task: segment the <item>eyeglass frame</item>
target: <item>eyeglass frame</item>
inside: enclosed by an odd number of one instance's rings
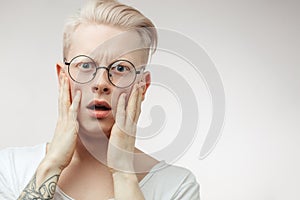
[[[93,81],[97,74],[99,68],[100,69],[106,69],[107,73],[107,77],[110,83],[114,86],[118,88],[127,88],[131,86],[135,81],[137,77],[138,74],[142,74],[145,69],[145,66],[143,66],[142,65],[141,70],[137,70],[134,64],[128,60],[124,59],[119,59],[114,61],[107,66],[108,67],[102,66],[98,66],[94,59],[86,55],[81,54],[83,55],[78,55],[74,57],[68,63],[64,57],[64,64],[68,66],[68,73],[71,79],[75,82],[81,84],[85,84],[90,82]],[[72,76],[70,72],[70,65],[74,59],[79,58],[77,57],[83,56],[88,58],[93,62],[96,67],[96,69],[94,73],[93,74],[93,78],[90,80],[86,82],[82,83],[75,80]],[[127,62],[132,65],[135,72],[135,77],[133,81],[128,86],[122,87],[115,85],[110,79],[110,74],[109,72],[112,66],[117,62],[120,62],[118,61],[123,61]]]

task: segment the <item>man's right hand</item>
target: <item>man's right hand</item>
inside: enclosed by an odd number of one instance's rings
[[[75,149],[78,131],[79,125],[77,119],[78,108],[80,103],[81,97],[81,92],[78,90],[71,104],[70,87],[69,80],[65,73],[61,71],[59,79],[60,83],[59,92],[59,103],[58,101],[59,109],[59,115],[55,131],[54,136],[50,144],[44,161],[51,163],[52,167],[57,168],[61,170],[68,166],[71,160]]]
[[[80,91],[77,92],[71,104],[69,80],[62,71],[60,74],[59,101],[59,116],[53,139],[49,146],[47,153],[45,157],[38,167],[33,177],[25,188],[20,195],[18,200],[29,199],[53,199],[55,192],[56,187],[61,173],[64,168],[68,166],[72,158],[75,149],[79,125],[77,119],[77,114],[80,101],[81,95]]]

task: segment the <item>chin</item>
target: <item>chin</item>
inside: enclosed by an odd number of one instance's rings
[[[101,120],[93,118],[87,117],[83,120],[80,120],[79,118],[79,134],[94,138],[102,138],[104,137],[109,138],[112,127],[114,122],[110,122],[113,120],[105,119],[104,119]]]

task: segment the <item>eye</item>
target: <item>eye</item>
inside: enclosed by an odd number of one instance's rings
[[[77,66],[80,70],[89,70],[93,68],[93,63],[89,62],[80,62],[82,63],[78,63]]]
[[[117,65],[116,68],[117,71],[120,72],[125,72],[123,71],[128,70],[128,68],[126,68],[126,66],[121,65]]]
[[[131,70],[131,68],[125,65],[119,64],[112,66],[111,69],[113,71],[116,73],[124,73],[132,71]]]

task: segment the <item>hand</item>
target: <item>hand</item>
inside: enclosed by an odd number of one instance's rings
[[[133,162],[135,145],[136,127],[137,123],[141,110],[141,105],[143,94],[143,87],[144,83],[143,82],[134,85],[133,89],[129,98],[127,108],[126,105],[126,94],[121,94],[119,98],[116,112],[115,123],[112,128],[110,137],[109,142],[107,154],[107,162],[108,166],[116,171],[133,172]]]
[[[79,125],[77,119],[77,114],[80,101],[81,95],[80,91],[77,91],[72,103],[71,105],[69,80],[63,72],[61,72],[60,75],[59,101],[59,115],[55,131],[54,136],[51,143],[50,143],[48,151],[46,156],[46,160],[50,161],[50,163],[61,170],[68,166],[72,158],[75,149],[77,136]]]

